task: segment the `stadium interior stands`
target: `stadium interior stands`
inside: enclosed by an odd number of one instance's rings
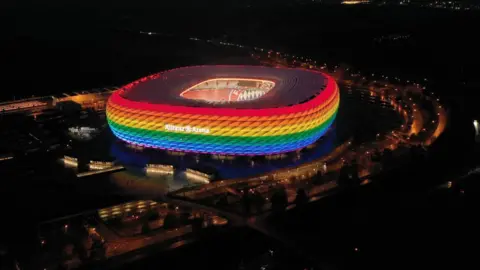
[[[261,98],[272,89],[276,85],[273,81],[246,79],[223,79],[219,78],[219,79],[208,80],[188,89],[180,94],[180,96],[187,99],[200,100],[210,103],[227,102],[236,102],[249,101]]]
[[[120,95],[127,100],[146,102],[153,104],[165,104],[196,107],[202,107],[206,104],[213,107],[256,108],[273,108],[282,107],[288,104],[299,104],[309,99],[314,95],[317,95],[325,89],[327,81],[323,75],[319,76],[318,72],[299,69],[277,68],[258,66],[223,66],[198,66],[179,68],[155,74],[142,78],[123,87]],[[229,95],[234,92],[232,88],[237,88],[241,91],[236,99]],[[265,85],[256,85],[258,81],[265,82]],[[238,101],[250,101],[248,102],[236,102]]]

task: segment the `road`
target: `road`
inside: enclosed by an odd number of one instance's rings
[[[176,190],[168,195],[172,197],[180,197],[187,198],[191,200],[196,200],[215,195],[227,193],[230,191],[225,188],[238,185],[257,186],[269,182],[276,182],[294,177],[304,178],[307,179],[323,169],[324,164],[333,161],[337,160],[347,151],[351,144],[351,140],[349,140],[338,147],[329,154],[317,160],[299,166],[295,168],[287,168],[248,178],[227,180],[214,182],[189,190]],[[338,160],[337,162],[328,166],[327,171],[332,171],[337,169],[341,166]]]
[[[436,100],[431,100],[435,109],[436,114],[438,119],[436,128],[433,133],[431,137],[426,141],[426,145],[430,145],[431,144],[443,133],[447,126],[448,119],[447,117],[447,113],[444,107],[440,104],[438,99]]]

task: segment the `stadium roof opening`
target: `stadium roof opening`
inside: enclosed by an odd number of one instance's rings
[[[216,78],[203,81],[189,88],[181,93],[180,96],[187,99],[198,100],[211,103],[224,102],[242,102],[254,100],[261,98],[275,86],[275,82],[267,80],[263,80],[250,78]]]

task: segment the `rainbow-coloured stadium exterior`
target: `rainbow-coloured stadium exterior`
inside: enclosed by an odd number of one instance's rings
[[[112,94],[107,105],[107,118],[111,129],[118,138],[126,142],[145,147],[188,152],[233,155],[266,155],[294,151],[312,144],[325,134],[334,121],[339,105],[339,89],[333,78],[320,72],[310,70],[253,66],[197,66],[176,69],[148,76],[127,85]],[[228,84],[235,84],[238,89],[242,79],[258,86],[262,80],[273,83],[274,87],[261,92],[258,98],[247,101],[231,101],[232,90]],[[203,83],[204,89],[194,89],[193,96],[207,94],[212,81],[216,91],[221,93],[222,87],[228,92],[228,100],[208,102],[204,100],[184,97],[185,92]],[[226,85],[219,87],[219,83]]]

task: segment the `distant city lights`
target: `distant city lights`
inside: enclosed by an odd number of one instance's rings
[[[371,2],[368,0],[347,0],[340,2],[345,5],[349,5],[362,4],[367,4]]]

